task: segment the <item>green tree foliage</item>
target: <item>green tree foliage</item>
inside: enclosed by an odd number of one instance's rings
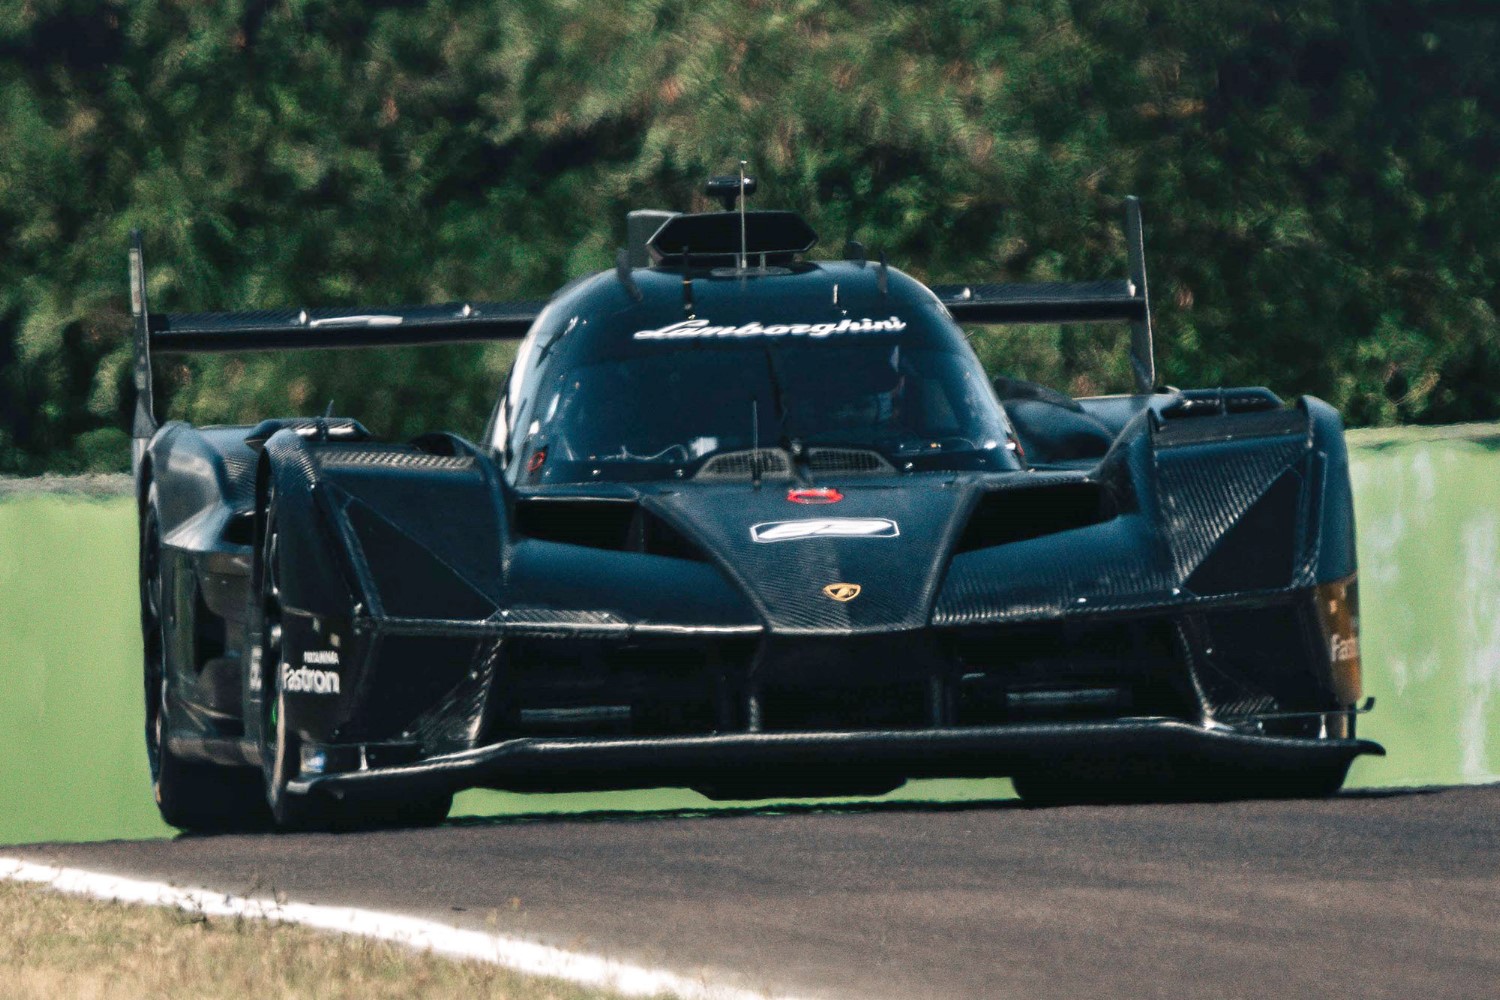
[[[1500,18],[1486,6],[1437,0],[1037,0],[914,5],[885,0],[626,0],[612,5],[570,0],[364,0],[11,0],[0,16],[0,470],[119,466],[129,410],[125,244],[130,227],[146,230],[152,305],[166,311],[540,296],[575,275],[609,266],[629,207],[702,207],[701,179],[747,157],[764,185],[760,203],[802,210],[833,249],[855,236],[927,280],[1088,278],[1121,273],[1120,196],[1144,199],[1162,375],[1174,385],[1260,384],[1327,397],[1357,423],[1483,419],[1500,415],[1500,341],[1495,280],[1500,264]],[[477,432],[510,356],[506,346],[159,361],[166,412],[205,423],[335,408],[398,436],[436,425]],[[1124,379],[1123,349],[1104,329],[984,330],[975,339],[988,364],[1081,394]]]

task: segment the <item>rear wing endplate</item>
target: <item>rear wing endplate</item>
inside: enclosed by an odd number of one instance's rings
[[[141,235],[133,230],[128,254],[133,322],[135,409],[132,431],[137,463],[146,443],[157,429],[153,396],[151,358],[153,353],[181,354],[250,351],[412,346],[519,339],[525,336],[547,300],[332,309],[296,309],[211,313],[152,314],[149,309]]]
[[[1109,281],[1012,284],[936,285],[932,289],[957,322],[988,324],[1103,322],[1128,322],[1131,327],[1131,364],[1137,391],[1146,395],[1154,390],[1156,381],[1152,327],[1144,257],[1143,232],[1139,199],[1133,196],[1125,198],[1125,229],[1129,273],[1126,279]]]

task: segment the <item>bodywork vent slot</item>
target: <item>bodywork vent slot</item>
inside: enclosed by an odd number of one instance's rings
[[[1261,387],[1186,390],[1179,393],[1179,399],[1162,410],[1162,416],[1169,420],[1205,416],[1218,416],[1281,410],[1284,404],[1281,399],[1268,389]]]
[[[958,725],[992,725],[1019,722],[1058,722],[1146,715],[1195,720],[1200,710],[1173,623],[1164,619],[1082,625],[1067,623],[1043,623],[978,630],[953,637],[950,648],[961,670],[956,709]]]
[[[1101,523],[1114,517],[1117,512],[1111,495],[1099,482],[1081,481],[992,492],[985,495],[972,514],[955,550],[958,553],[1018,542]]]
[[[230,545],[250,547],[254,544],[255,510],[242,510],[233,514],[227,519],[221,534],[222,541]]]
[[[1308,434],[1307,412],[1301,407],[1286,407],[1275,394],[1263,388],[1220,390],[1190,390],[1182,392],[1179,399],[1162,410],[1152,425],[1154,444],[1159,448],[1244,439]]]
[[[614,551],[631,552],[704,562],[709,560],[698,547],[670,524],[632,501],[592,499],[532,499],[519,500],[515,508],[515,527],[520,534],[540,540]]]
[[[490,739],[517,735],[562,734],[573,735],[610,733],[635,735],[704,734],[723,728],[720,703],[726,701],[726,684],[740,685],[725,674],[742,675],[750,659],[750,648],[729,644],[712,650],[694,642],[665,642],[626,646],[611,643],[520,640],[510,649],[505,686],[498,696]]]

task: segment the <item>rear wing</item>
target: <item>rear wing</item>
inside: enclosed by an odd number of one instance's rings
[[[412,346],[523,338],[546,304],[546,299],[503,303],[481,302],[363,308],[274,310],[212,313],[152,314],[149,308],[140,231],[132,231],[129,255],[136,403],[132,432],[136,460],[157,428],[154,406],[151,361],[152,353],[171,354],[243,351]]]
[[[1144,394],[1152,393],[1156,382],[1152,327],[1144,257],[1143,233],[1139,200],[1133,196],[1125,198],[1125,227],[1129,277],[1114,281],[1010,284],[938,285],[931,288],[957,322],[992,324],[1095,322],[1128,322],[1131,326],[1130,359],[1137,392]]]
[[[135,464],[158,426],[154,408],[151,353],[189,353],[430,345],[523,338],[544,307],[546,300],[315,310],[278,310],[153,315],[149,308],[140,231],[133,231],[129,253],[136,403],[132,432]],[[1129,276],[1122,280],[1076,283],[937,285],[931,288],[956,321],[987,324],[1127,321],[1131,326],[1130,359],[1137,391],[1146,395],[1155,389],[1155,362],[1139,200],[1129,196],[1124,203]],[[625,281],[633,262],[623,252],[616,266]]]

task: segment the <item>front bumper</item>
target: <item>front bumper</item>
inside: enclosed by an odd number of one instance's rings
[[[521,738],[410,763],[337,773],[303,774],[288,785],[289,793],[327,795],[339,798],[390,797],[482,787],[524,791],[601,790],[652,787],[712,787],[756,774],[815,774],[856,780],[862,775],[907,778],[1010,776],[1025,769],[1065,760],[1157,759],[1231,765],[1290,777],[1311,766],[1345,763],[1362,754],[1385,755],[1381,745],[1365,740],[1268,736],[1162,718],[1111,721],[1029,724],[877,731],[738,733],[693,736]]]

